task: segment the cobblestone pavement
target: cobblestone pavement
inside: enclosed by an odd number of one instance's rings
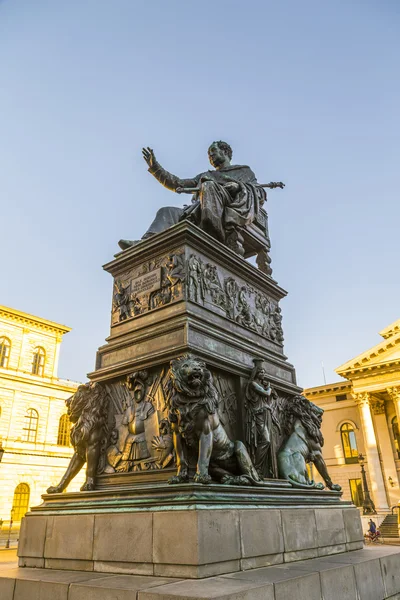
[[[0,571],[8,569],[16,568],[18,566],[17,549],[13,547],[13,549],[6,550],[0,549]]]

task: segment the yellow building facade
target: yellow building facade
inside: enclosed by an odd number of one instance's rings
[[[71,381],[58,379],[57,375],[60,347],[63,335],[69,332],[71,328],[10,308],[0,306],[0,441],[4,452],[0,465],[0,518],[3,522],[3,532],[12,515],[16,527],[29,507],[40,504],[42,495],[50,485],[56,485],[66,469],[73,452],[69,439],[69,420],[66,413],[65,400],[73,394],[79,384]],[[78,490],[84,479],[83,471],[71,484],[69,491]]]
[[[323,453],[333,481],[342,485],[344,499],[352,500],[358,506],[362,506],[363,494],[362,480],[358,458],[359,453],[364,454],[368,488],[377,512],[382,515],[390,513],[391,508],[398,505],[400,498],[400,436],[399,432],[400,414],[400,319],[380,332],[383,341],[337,368],[336,372],[346,381],[307,389],[303,392],[307,398],[325,410],[322,428],[325,441]]]

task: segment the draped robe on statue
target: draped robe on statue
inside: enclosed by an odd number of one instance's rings
[[[181,220],[189,217],[204,230],[214,236],[221,241],[225,241],[226,233],[235,228],[242,228],[251,223],[254,219],[260,207],[266,201],[266,194],[263,188],[259,187],[254,173],[248,166],[240,165],[232,165],[216,170],[209,170],[191,179],[181,179],[165,170],[157,163],[148,170],[162,185],[171,190],[175,191],[179,188],[201,188],[193,197],[192,205],[184,209],[173,207],[167,207],[160,209],[144,237],[148,235],[161,232]],[[224,185],[230,182],[235,182],[239,184],[239,190],[232,195]],[[207,177],[207,181],[201,181]]]

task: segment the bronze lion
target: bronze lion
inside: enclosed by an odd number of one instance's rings
[[[74,423],[70,433],[71,444],[74,448],[74,453],[66,471],[58,485],[47,488],[49,494],[62,492],[81,469],[86,462],[87,464],[85,484],[81,487],[81,491],[90,491],[95,489],[95,481],[101,454],[105,447],[108,432],[107,419],[108,394],[100,383],[88,383],[79,386],[75,394],[66,401],[70,422]]]
[[[212,479],[225,484],[248,485],[257,485],[260,480],[242,441],[232,441],[228,436],[218,416],[218,395],[210,372],[203,361],[191,354],[187,354],[171,362],[167,387],[167,405],[169,409],[169,418],[172,428],[177,465],[177,473],[169,482],[175,484],[189,481],[189,463],[191,458],[197,463],[194,482],[206,484],[210,483]]]
[[[301,395],[286,399],[283,409],[283,429],[287,437],[278,454],[278,462],[279,476],[289,481],[294,487],[324,489],[324,484],[316,483],[310,479],[307,469],[307,463],[313,463],[328,488],[335,491],[341,491],[341,485],[333,484],[328,472],[322,453],[322,448],[324,441],[321,429],[323,410]]]

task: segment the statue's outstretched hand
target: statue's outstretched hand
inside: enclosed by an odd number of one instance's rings
[[[153,167],[156,163],[157,162],[155,156],[154,151],[149,147],[145,148],[142,148],[142,152],[144,160],[146,161],[149,167]]]

